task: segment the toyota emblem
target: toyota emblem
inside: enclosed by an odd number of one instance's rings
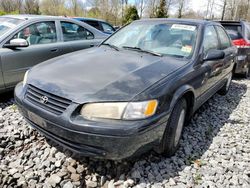
[[[40,98],[40,102],[44,104],[46,104],[48,101],[49,100],[47,96],[43,96]]]

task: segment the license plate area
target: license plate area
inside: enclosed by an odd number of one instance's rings
[[[44,128],[46,128],[46,123],[43,118],[40,117],[32,112],[28,111],[28,116],[29,120],[35,124]]]

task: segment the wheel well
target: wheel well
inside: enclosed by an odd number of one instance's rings
[[[187,115],[186,117],[188,121],[191,117],[193,113],[194,103],[194,97],[195,99],[194,94],[192,91],[186,91],[188,92],[184,93],[182,97],[185,98],[185,99],[187,103],[187,108],[188,106],[187,111]]]

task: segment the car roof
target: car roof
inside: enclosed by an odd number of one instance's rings
[[[219,23],[212,21],[208,20],[196,19],[188,19],[172,18],[151,18],[147,19],[143,19],[134,21],[137,22],[144,22],[153,21],[151,22],[158,21],[166,21],[171,22],[186,23],[200,25],[213,24],[218,25],[216,24],[220,25]]]
[[[105,20],[93,18],[79,17],[73,17],[73,19],[86,20],[92,21],[96,21],[107,22]]]
[[[55,16],[41,15],[24,14],[19,14],[21,15],[5,15],[0,17],[4,17],[14,18],[18,19],[27,20],[39,18],[55,18],[53,19],[58,18],[60,18],[60,16]]]

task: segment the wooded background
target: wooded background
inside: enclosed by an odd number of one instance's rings
[[[51,15],[68,16],[91,17],[103,19],[115,25],[121,25],[136,19],[142,18],[155,17],[167,17],[190,18],[197,18],[231,20],[250,19],[249,9],[250,5],[250,0],[201,0],[205,1],[205,5],[198,11],[193,11],[189,0],[111,0],[41,0],[0,0],[0,15],[9,14],[38,14]]]

